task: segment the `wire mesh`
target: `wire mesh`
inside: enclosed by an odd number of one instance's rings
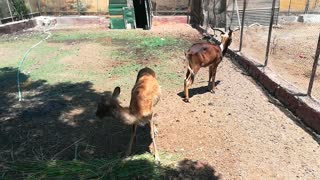
[[[186,15],[188,11],[188,1],[190,0],[153,0],[151,1],[152,5],[152,8],[153,14],[158,16],[163,15]]]
[[[273,29],[270,53],[270,68],[291,84],[298,88],[302,93],[307,93],[308,86],[311,75],[313,65],[317,46],[320,29],[320,22],[317,18],[319,19],[320,15],[299,14],[301,15],[296,16],[298,22],[289,20],[283,20],[279,21],[279,26],[274,27]],[[292,1],[291,7],[297,12],[305,12],[304,9],[309,9],[308,13],[312,10],[320,8],[319,3],[317,7],[312,6],[316,1],[309,0],[309,2],[305,1]],[[312,94],[316,99],[320,100],[320,85],[319,72],[318,70],[314,83]],[[286,12],[286,8],[281,10]]]
[[[253,2],[248,3],[248,1],[240,0],[234,0],[228,2],[227,9],[227,13],[226,17],[227,21],[227,27],[231,27],[233,30],[237,27],[241,27],[242,21],[244,17],[244,26],[242,40],[240,36],[241,34],[240,30],[236,32],[233,39],[233,43],[231,44],[230,48],[236,51],[241,49],[241,52],[255,60],[257,63],[264,64],[268,39],[268,33],[269,29],[268,27],[270,23],[272,12],[272,1],[265,1],[261,0]],[[275,1],[274,14],[273,24],[278,24],[279,8],[279,0]],[[244,6],[245,1],[246,3],[246,7],[244,16],[243,18]]]
[[[283,79],[300,90],[303,94],[307,94],[308,85],[311,77],[312,68],[317,45],[317,41],[320,30],[320,24],[314,19],[314,15],[302,14],[298,16],[294,16],[295,20],[288,18],[286,13],[287,9],[282,9],[281,5],[277,7],[277,3],[276,2],[274,19],[268,53],[267,55],[268,35],[269,26],[261,22],[261,17],[264,17],[266,22],[271,19],[271,14],[267,13],[264,15],[260,12],[255,16],[246,11],[245,16],[245,27],[243,35],[243,47],[241,52],[254,60],[263,66],[268,59],[268,67]],[[313,97],[320,100],[320,86],[319,71],[317,71],[312,92]],[[306,1],[295,1],[291,8],[296,8],[297,13],[300,7],[300,12],[303,12],[306,5]],[[240,33],[236,33],[233,43],[230,48],[234,49],[238,46]],[[250,3],[247,9],[261,8],[261,5]],[[265,9],[271,9],[271,5],[264,4]],[[309,11],[318,9],[310,6]],[[260,17],[260,20],[256,20],[255,17]],[[309,1],[310,5],[315,2]],[[280,13],[284,16],[279,16]]]
[[[6,18],[7,18],[11,17],[10,12],[8,7],[7,2],[6,0],[1,0],[0,3],[0,17],[1,19]]]
[[[242,47],[241,52],[246,56],[255,61],[262,66],[264,66],[267,58],[268,60],[267,68],[269,68],[281,78],[297,88],[304,94],[307,94],[308,86],[311,76],[320,29],[320,10],[320,0],[301,0],[275,1],[272,31],[270,38],[269,48],[267,53],[269,28],[272,15],[272,1],[262,0],[256,1],[248,1],[244,18],[244,30],[242,38]],[[228,27],[235,28],[241,26],[242,19],[243,5],[244,0],[231,0],[227,2],[220,0],[211,1],[207,0],[203,0],[194,5],[193,8],[201,8],[193,11],[197,23],[204,28],[206,28],[206,22],[216,27],[228,29]],[[316,72],[312,93],[312,96],[316,99],[320,100],[320,80],[319,75],[320,73],[319,68]],[[233,41],[230,48],[234,50],[238,50],[240,45],[240,31],[237,31],[234,36]],[[223,7],[222,2],[226,3],[225,11],[218,11],[219,7]],[[288,15],[288,6],[290,3],[290,12]],[[211,2],[216,2],[212,7],[210,4]],[[220,19],[217,20],[218,14]],[[211,16],[210,12],[214,12]],[[220,23],[225,21],[226,23]]]

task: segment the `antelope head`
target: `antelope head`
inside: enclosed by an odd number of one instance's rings
[[[109,117],[113,116],[115,111],[118,109],[120,105],[119,104],[118,98],[120,94],[120,87],[116,87],[113,92],[112,95],[108,94],[102,97],[101,98],[99,102],[98,101],[98,106],[96,112],[96,116],[101,119],[105,117]]]
[[[221,39],[221,43],[224,44],[226,44],[228,46],[230,45],[232,41],[232,37],[234,36],[234,32],[240,30],[240,28],[236,28],[235,30],[231,30],[230,26],[229,28],[229,32],[227,33],[226,33],[223,31],[219,29],[215,28],[211,26],[212,30],[217,31],[218,31],[222,34],[220,34]]]

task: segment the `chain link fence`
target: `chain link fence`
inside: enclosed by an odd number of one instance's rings
[[[286,81],[297,88],[305,95],[309,95],[320,101],[320,72],[315,70],[320,66],[318,60],[316,53],[320,30],[320,0],[272,0],[274,1],[262,0],[251,1],[243,0],[231,0],[227,1],[217,0],[203,0],[201,1],[193,1],[191,4],[192,7],[190,21],[191,24],[198,24],[211,33],[216,33],[210,30],[210,25],[219,28],[226,29],[230,27],[233,29],[243,27],[243,31],[237,31],[230,47],[235,51],[239,51],[246,56],[252,59],[262,67],[269,68]]]
[[[153,14],[157,16],[166,15],[186,15],[188,12],[188,2],[191,0],[152,0],[152,8]]]

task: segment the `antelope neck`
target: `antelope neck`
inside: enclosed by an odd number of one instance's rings
[[[228,47],[231,43],[231,39],[229,37],[224,43],[223,41],[220,45],[220,48],[222,52],[223,57],[226,53],[228,48]]]
[[[112,112],[115,118],[120,120],[121,121],[126,124],[134,124],[135,120],[136,122],[136,117],[132,114],[130,113],[129,108],[119,106],[119,107]]]

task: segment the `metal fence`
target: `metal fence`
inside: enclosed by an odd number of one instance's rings
[[[103,15],[108,14],[108,8],[109,0],[19,0],[24,2],[28,10],[28,13],[24,14],[24,18],[27,18],[38,15],[54,15],[58,16],[67,15]],[[153,14],[158,16],[165,15],[187,15],[190,0],[152,0],[152,10]],[[0,19],[2,23],[9,22],[13,20],[18,20],[14,11],[12,0],[0,0]]]
[[[305,95],[308,95],[320,101],[320,72],[315,70],[320,66],[319,59],[319,51],[320,46],[318,41],[320,34],[320,1],[304,0],[295,1],[293,0],[287,2],[282,0],[262,0],[250,1],[250,3],[246,0],[231,0],[227,2],[222,0],[204,0],[198,1],[194,0],[191,4],[192,8],[190,16],[190,23],[199,25],[210,32],[210,25],[219,28],[234,28],[241,27],[242,31],[237,31],[230,48],[236,51],[239,51],[246,56],[254,60],[262,67],[269,68],[281,78],[296,88]],[[283,8],[288,5],[292,6],[289,8]],[[288,9],[290,12],[288,16]]]
[[[108,13],[108,5],[109,0],[19,0],[24,3],[28,11],[23,13],[23,18],[29,18],[33,16],[40,15],[99,15]],[[22,19],[17,17],[17,11],[12,0],[0,0],[0,18],[2,23],[5,23],[9,21]],[[14,1],[17,2],[19,1]]]

